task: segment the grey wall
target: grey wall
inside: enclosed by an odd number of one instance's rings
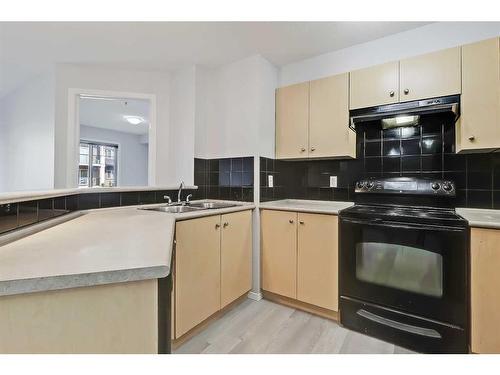
[[[148,145],[141,142],[141,136],[137,135],[84,125],[80,125],[80,138],[86,140],[112,143],[119,144],[118,177],[119,177],[118,186],[148,186]]]

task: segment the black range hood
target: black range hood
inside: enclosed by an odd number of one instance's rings
[[[355,131],[356,124],[369,121],[375,121],[380,120],[384,128],[404,126],[414,126],[418,125],[419,116],[425,114],[449,112],[454,115],[455,122],[460,117],[460,95],[449,96],[401,103],[392,104],[367,108],[351,110],[349,127]]]

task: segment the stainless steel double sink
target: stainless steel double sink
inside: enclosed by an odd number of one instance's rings
[[[183,213],[203,210],[216,209],[228,208],[237,206],[237,204],[228,203],[222,202],[195,202],[182,205],[170,205],[157,207],[145,208],[140,209],[147,210],[158,211],[168,213]]]

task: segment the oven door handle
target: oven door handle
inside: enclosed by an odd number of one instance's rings
[[[405,323],[400,322],[380,316],[370,312],[363,309],[357,311],[358,315],[373,322],[396,329],[402,331],[409,333],[432,338],[436,338],[441,339],[442,337],[440,333],[433,329],[421,327],[416,326]]]
[[[456,232],[460,232],[464,231],[464,228],[460,228],[447,226],[440,226],[428,224],[416,224],[396,222],[389,221],[385,221],[379,218],[368,220],[359,220],[342,218],[343,223],[344,222],[363,225],[376,226],[390,226],[391,228],[410,229],[430,229],[434,231],[444,231],[448,232],[452,231]]]

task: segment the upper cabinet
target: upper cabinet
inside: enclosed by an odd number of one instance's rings
[[[354,132],[350,130],[348,126],[349,120],[348,96],[349,88],[349,74],[345,73],[310,82],[309,125],[309,157],[319,157],[342,156],[355,157],[355,147],[356,137]]]
[[[350,73],[350,109],[354,109],[363,108],[387,104],[396,103],[399,101],[399,62],[396,61],[363,69],[357,70]]]
[[[350,77],[350,109],[364,108],[388,104],[457,94],[461,93],[460,46],[440,51],[371,67],[351,72]]]
[[[463,46],[462,51],[462,84],[461,107],[461,116],[457,122],[456,141],[457,152],[471,150],[500,148],[500,37],[487,40]]]
[[[460,46],[406,59],[400,61],[400,102],[457,94],[461,93],[460,50]]]
[[[355,134],[348,128],[349,116],[348,100],[349,90],[348,73],[338,75],[300,84],[279,88],[276,93],[276,155],[277,159],[302,158],[349,157],[355,157]]]
[[[309,109],[309,82],[279,88],[276,93],[276,158],[302,158],[308,156],[308,131]]]
[[[277,159],[344,157],[355,157],[355,134],[348,129],[349,110],[461,94],[460,117],[456,124],[456,152],[487,150],[500,148],[500,38],[496,38],[387,63],[334,76],[281,88],[276,91],[276,155]]]

